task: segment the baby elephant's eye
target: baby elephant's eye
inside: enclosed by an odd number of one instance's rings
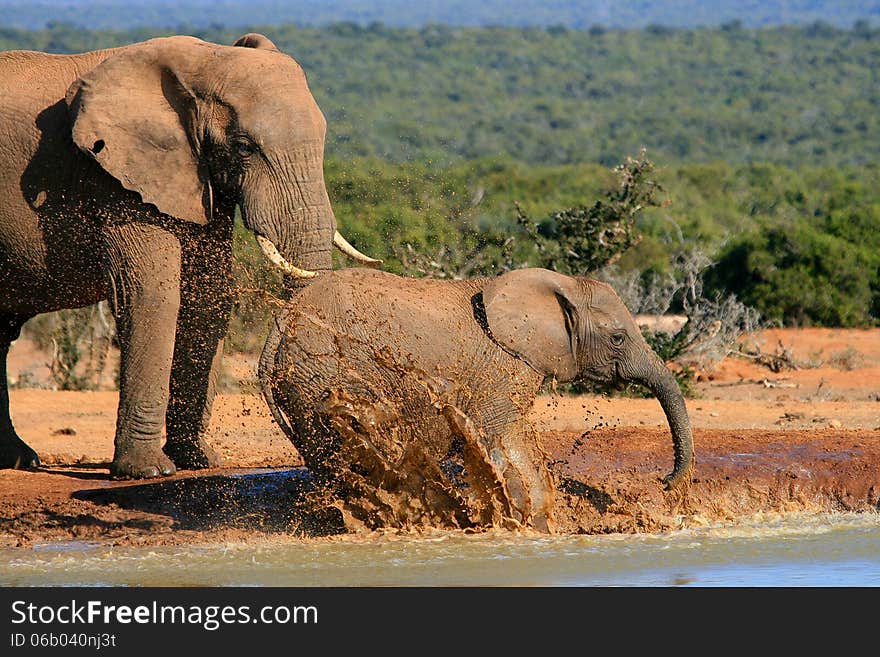
[[[616,333],[611,335],[610,339],[612,344],[613,345],[618,347],[624,344],[625,338],[625,334],[621,333]]]

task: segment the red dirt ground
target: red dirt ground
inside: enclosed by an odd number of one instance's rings
[[[782,344],[801,366],[775,373],[742,357],[728,357],[712,371],[699,373],[698,396],[688,400],[697,458],[693,484],[685,494],[664,492],[658,479],[672,467],[672,444],[657,400],[619,397],[541,395],[531,412],[557,476],[559,531],[587,533],[660,531],[715,522],[798,511],[877,511],[880,500],[880,330],[787,329],[766,331],[755,338],[765,353]],[[35,472],[0,470],[0,547],[76,538],[123,544],[169,544],[243,538],[268,532],[318,533],[317,525],[296,506],[303,490],[298,453],[274,425],[260,396],[249,393],[224,393],[216,399],[210,441],[226,459],[225,467],[211,471],[185,472],[157,482],[122,482],[109,479],[117,396],[115,392],[65,392],[20,387],[11,391],[12,415],[19,432],[40,455],[45,467]],[[40,382],[46,358],[25,341],[17,342],[10,356],[10,379]],[[252,387],[253,360],[227,357],[226,369]],[[253,468],[281,469],[281,474]]]

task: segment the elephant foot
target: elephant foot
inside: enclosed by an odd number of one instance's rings
[[[178,469],[185,470],[193,470],[219,467],[222,463],[222,459],[216,451],[202,439],[194,441],[167,440],[163,449],[165,454],[171,459]]]
[[[134,443],[130,445],[124,450],[117,450],[117,455],[111,464],[110,470],[111,476],[117,479],[147,479],[173,475],[176,471],[175,465],[171,461],[154,442],[150,441],[146,444]]]
[[[0,441],[0,469],[35,469],[40,467],[40,459],[36,452],[14,434],[10,437],[3,437]]]

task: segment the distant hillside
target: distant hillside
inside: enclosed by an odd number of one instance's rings
[[[201,28],[213,25],[235,27],[253,24],[293,24],[315,26],[344,21],[367,25],[373,21],[396,27],[417,27],[432,23],[460,26],[539,26],[561,25],[582,30],[597,25],[611,28],[641,28],[652,24],[673,27],[716,26],[737,20],[747,27],[806,24],[818,21],[848,27],[858,20],[880,21],[880,0],[634,0],[626,3],[615,0],[420,0],[320,0],[180,0],[0,0],[0,26],[38,29],[50,22],[66,22],[93,29],[126,29],[145,26],[172,28],[184,25]]]
[[[877,161],[880,145],[880,28],[841,29],[820,25],[752,30],[734,27],[688,30],[653,27],[640,31],[431,27],[409,30],[339,24],[323,28],[265,27],[259,28],[304,66],[315,96],[328,119],[328,152],[342,157],[373,156],[396,162],[416,160],[440,163],[465,158],[505,155],[533,165],[596,162],[611,167],[644,146],[657,162],[703,162],[721,160],[734,164],[762,161],[793,166],[859,165]],[[0,31],[0,49],[26,48],[59,52],[73,52],[127,43],[154,36],[159,31],[95,32],[60,26],[52,30],[32,32]],[[193,30],[197,36],[229,45],[243,29]]]

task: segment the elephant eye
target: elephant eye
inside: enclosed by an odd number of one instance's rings
[[[240,158],[248,158],[256,152],[257,146],[252,141],[245,139],[237,139],[232,144],[233,153]]]
[[[622,346],[625,340],[625,334],[621,333],[616,333],[611,335],[610,340],[612,344],[617,347]]]

